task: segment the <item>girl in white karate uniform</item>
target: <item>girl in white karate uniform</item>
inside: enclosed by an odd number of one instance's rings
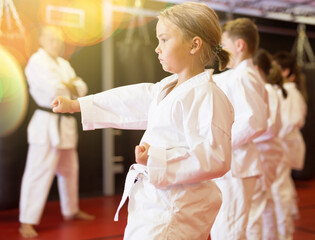
[[[305,144],[302,136],[300,130],[304,125],[307,107],[302,95],[297,88],[296,81],[298,78],[296,61],[294,56],[287,52],[279,52],[274,55],[275,61],[280,65],[284,79],[284,87],[289,95],[284,99],[279,91],[281,102],[281,109],[282,127],[279,134],[282,140],[282,144],[284,149],[284,155],[280,164],[277,169],[277,178],[272,188],[277,218],[277,223],[279,239],[291,239],[294,231],[294,224],[293,220],[294,216],[298,214],[298,209],[296,199],[297,197],[295,187],[291,175],[291,170],[293,166],[300,168],[302,168],[304,164]]]
[[[268,109],[268,102],[267,93],[265,89],[264,83],[259,74],[252,61],[252,56],[256,50],[259,42],[259,37],[257,29],[253,22],[245,18],[241,18],[226,23],[223,27],[223,32],[222,41],[223,45],[231,54],[231,61],[228,66],[233,69],[214,76],[214,80],[217,84],[225,93],[234,107],[235,115],[235,122],[232,128],[232,156],[231,171],[222,178],[216,179],[216,182],[222,193],[223,203],[213,226],[211,233],[211,240],[221,240],[234,239],[232,240],[246,239],[246,229],[248,218],[257,178],[262,172],[259,152],[256,145],[253,140],[263,133],[267,127]]]
[[[278,136],[281,127],[280,100],[277,91],[281,91],[285,98],[287,94],[283,86],[283,80],[280,67],[273,63],[272,64],[273,59],[270,53],[263,49],[258,49],[254,55],[253,61],[265,82],[265,86],[268,93],[269,110],[268,127],[265,133],[253,141],[257,144],[263,169],[263,173],[256,183],[255,191],[249,218],[249,223],[247,227],[247,238],[250,239],[278,240],[278,234],[274,208],[274,204],[272,196],[271,187],[276,178],[276,170],[280,162],[283,155],[282,141]]]
[[[195,3],[183,3],[167,9],[159,16],[156,31],[159,42],[156,52],[164,70],[174,74],[155,84],[145,83],[116,88],[94,95],[81,98],[77,102],[60,97],[55,99],[52,105],[55,112],[74,112],[81,111],[83,128],[86,130],[111,127],[127,129],[146,129],[140,144],[135,150],[137,164],[132,165],[126,179],[125,189],[119,209],[129,194],[128,219],[124,239],[133,240],[158,240],[165,239],[178,240],[183,239],[200,240],[208,238],[209,232],[221,204],[221,192],[211,179],[222,176],[230,169],[231,151],[231,128],[234,118],[232,106],[224,94],[212,80],[212,70],[205,70],[205,66],[212,63],[216,56],[219,60],[222,68],[226,66],[229,54],[220,47],[221,31],[217,15],[212,9],[203,4]]]

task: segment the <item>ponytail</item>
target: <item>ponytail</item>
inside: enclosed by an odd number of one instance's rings
[[[275,83],[281,89],[283,97],[286,98],[288,94],[287,93],[286,89],[283,86],[283,78],[282,74],[281,69],[277,64],[273,62],[271,65],[271,68],[266,80],[267,80],[267,82],[274,85]]]
[[[229,62],[230,58],[230,53],[224,49],[222,49],[217,53],[216,54],[218,60],[219,70],[222,71],[224,70]]]
[[[258,66],[259,69],[262,70],[266,77],[265,76],[265,81],[273,85],[278,85],[278,86],[281,90],[284,98],[288,97],[287,96],[287,91],[284,89],[283,84],[283,78],[281,69],[279,65],[274,62],[272,56],[269,52],[264,49],[258,49],[255,53],[253,57],[253,63]]]
[[[285,90],[282,84],[281,88],[283,97],[286,98],[287,98],[287,94],[288,95],[286,88]]]

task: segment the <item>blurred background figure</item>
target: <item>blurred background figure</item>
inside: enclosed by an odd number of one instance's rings
[[[216,240],[234,239],[239,240],[246,239],[246,227],[248,223],[250,210],[255,187],[262,172],[260,159],[260,155],[254,140],[266,131],[267,126],[268,112],[268,98],[264,83],[254,65],[252,58],[259,44],[259,35],[257,27],[249,18],[240,18],[226,22],[223,26],[222,45],[231,55],[231,60],[228,65],[231,69],[222,73],[214,75],[213,78],[216,83],[227,96],[234,108],[235,114],[235,121],[232,127],[232,144],[233,148],[232,155],[231,170],[223,177],[215,180],[222,193],[222,205],[214,223],[211,233],[211,239]],[[255,236],[255,239],[260,239],[260,236]]]
[[[282,142],[284,153],[283,159],[277,169],[277,178],[272,187],[277,218],[277,223],[279,239],[291,239],[294,231],[294,224],[293,219],[298,217],[297,196],[294,184],[291,175],[291,169],[302,169],[304,165],[305,147],[305,143],[302,135],[300,129],[304,126],[307,109],[305,100],[299,89],[303,89],[302,76],[300,72],[294,56],[288,52],[278,52],[274,55],[274,59],[281,68],[282,74],[284,81],[284,87],[288,94],[287,98],[281,97],[281,112],[282,126],[279,135],[282,140]]]
[[[305,77],[300,70],[299,66],[297,64],[295,56],[288,52],[277,52],[274,57],[276,62],[280,65],[282,71],[282,75],[284,80],[284,87],[288,93],[288,98],[286,98],[282,105],[284,117],[283,122],[286,127],[282,129],[280,133],[282,137],[286,137],[285,141],[288,145],[287,150],[291,149],[290,152],[291,160],[291,167],[296,170],[302,170],[304,166],[305,147],[305,143],[300,130],[304,126],[307,109],[306,105],[307,95],[305,85]]]
[[[264,49],[258,49],[253,56],[253,61],[261,77],[265,83],[265,87],[268,93],[269,112],[268,125],[266,132],[256,139],[254,140],[260,153],[260,158],[262,165],[262,174],[257,183],[251,209],[249,219],[251,224],[247,226],[247,238],[250,239],[255,238],[255,236],[261,235],[263,240],[274,240],[278,239],[278,234],[276,221],[276,217],[274,209],[274,203],[271,188],[277,177],[277,169],[283,156],[283,151],[282,142],[278,135],[281,128],[280,97],[277,92],[280,91],[284,99],[287,95],[286,91],[283,87],[283,79],[280,67],[276,64],[273,61],[272,55]]]
[[[76,75],[73,69],[68,62],[60,56],[63,49],[63,35],[61,30],[53,26],[44,26],[41,31],[39,41],[41,47],[30,59],[25,69],[25,73],[27,78],[31,95],[37,104],[37,108],[27,128],[29,146],[28,150],[26,167],[22,180],[20,202],[20,215],[19,219],[21,223],[19,231],[23,237],[36,237],[37,233],[32,225],[39,224],[51,185],[55,175],[57,175],[59,193],[61,205],[61,211],[65,220],[77,219],[92,220],[94,217],[80,210],[78,200],[78,156],[76,148],[78,140],[77,125],[76,120],[72,115],[58,114],[51,112],[50,104],[56,96],[63,96],[73,99],[83,96],[87,93],[87,86],[85,82]]]

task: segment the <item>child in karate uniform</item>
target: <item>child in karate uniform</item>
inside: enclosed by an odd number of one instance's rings
[[[213,64],[214,59],[218,58],[223,69],[226,65],[229,57],[227,52],[220,47],[221,31],[216,13],[204,4],[194,3],[184,3],[169,8],[162,12],[158,19],[156,34],[159,41],[156,52],[164,70],[173,74],[157,83],[144,83],[121,87],[74,100],[58,97],[52,103],[54,112],[81,112],[83,129],[88,130],[99,128],[146,129],[140,144],[135,150],[137,164],[132,165],[127,176],[123,197],[119,209],[129,194],[128,213],[128,221],[125,231],[124,239],[145,240],[177,239],[206,240],[221,204],[221,193],[212,179],[222,176],[230,169],[231,151],[231,128],[234,117],[232,106],[225,95],[212,80],[212,70],[205,70],[205,66]]]
[[[211,240],[219,240],[234,239],[232,240],[246,239],[246,229],[248,218],[257,178],[262,172],[259,152],[256,145],[253,140],[263,133],[267,129],[268,107],[268,101],[264,83],[259,74],[252,61],[252,57],[259,43],[259,37],[257,28],[253,22],[245,17],[224,23],[223,27],[222,44],[231,54],[231,60],[228,66],[230,70],[214,76],[214,80],[217,84],[225,93],[234,107],[235,115],[235,122],[232,128],[232,157],[231,170],[223,177],[215,180],[222,193],[223,202],[212,229],[211,234]]]
[[[304,99],[297,86],[299,76],[298,74],[296,60],[294,56],[287,52],[279,52],[274,55],[274,58],[281,68],[284,81],[284,87],[288,94],[287,98],[281,97],[281,109],[282,127],[279,134],[280,138],[281,138],[284,151],[284,155],[280,164],[277,169],[277,178],[275,182],[272,186],[273,195],[275,204],[275,208],[277,219],[277,223],[279,239],[291,239],[294,231],[294,226],[293,217],[298,215],[298,209],[296,201],[296,190],[291,175],[291,171],[292,167],[296,169],[302,169],[304,164],[305,146],[304,140],[301,134],[300,130],[304,125],[307,107]]]
[[[274,204],[272,196],[271,187],[276,178],[276,170],[280,162],[283,155],[282,140],[278,137],[281,126],[280,104],[280,100],[277,92],[280,91],[285,98],[287,94],[283,86],[283,80],[280,68],[276,64],[272,63],[273,59],[270,53],[263,49],[260,49],[254,54],[253,61],[259,72],[262,78],[265,82],[265,86],[268,93],[269,110],[268,127],[264,134],[254,140],[257,145],[262,163],[263,173],[257,182],[253,199],[252,206],[249,217],[249,223],[247,227],[247,239],[254,239],[260,236],[260,239],[269,240],[278,240],[278,234],[274,209]]]

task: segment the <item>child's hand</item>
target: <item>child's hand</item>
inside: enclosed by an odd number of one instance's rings
[[[148,151],[150,147],[150,145],[144,142],[143,141],[142,145],[137,145],[135,148],[135,158],[137,163],[140,164],[147,166],[145,165],[147,165],[148,155]]]
[[[72,100],[65,97],[59,96],[55,98],[51,104],[52,108],[53,108],[53,112],[60,113],[69,113],[80,112],[80,105],[78,101],[79,100]]]

